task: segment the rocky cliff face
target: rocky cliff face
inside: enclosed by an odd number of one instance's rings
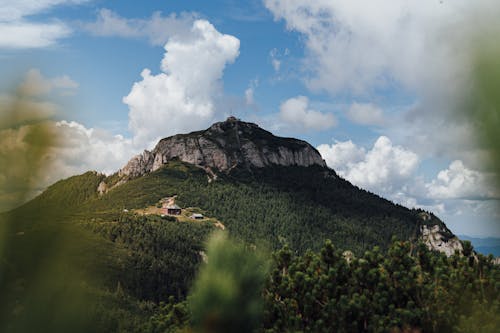
[[[451,232],[438,225],[428,226],[423,225],[421,229],[421,235],[422,241],[426,244],[429,249],[441,252],[446,254],[446,256],[451,256],[457,251],[462,254],[463,250],[463,246],[460,240],[455,236],[450,237],[446,236]]]
[[[216,123],[206,130],[185,134],[181,134],[162,139],[152,151],[145,151],[141,154],[134,157],[119,172],[120,177],[137,177],[156,170],[170,160],[175,159],[205,168],[209,172],[227,172],[236,167],[253,168],[260,168],[273,165],[286,166],[308,166],[317,165],[326,167],[326,163],[316,149],[304,141],[288,138],[277,137],[262,129],[258,125],[241,121],[231,116],[226,121]]]
[[[434,215],[427,212],[420,212],[418,215],[423,223],[420,229],[420,239],[430,250],[442,252],[447,256],[451,256],[457,251],[462,254],[463,250],[463,246],[461,241]]]

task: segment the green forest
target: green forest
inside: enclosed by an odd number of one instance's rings
[[[93,218],[111,219],[126,210],[154,205],[162,198],[176,195],[178,204],[182,207],[198,207],[211,216],[223,222],[233,236],[250,243],[264,243],[275,251],[285,244],[302,254],[306,249],[319,250],[326,239],[330,239],[339,247],[360,254],[376,245],[386,249],[394,235],[403,240],[415,238],[422,224],[444,224],[433,215],[431,220],[423,221],[420,210],[410,210],[354,186],[335,174],[333,170],[321,167],[278,167],[248,170],[236,169],[229,174],[220,174],[216,182],[208,182],[205,171],[189,164],[171,161],[168,165],[146,176],[132,179],[100,196],[96,192],[97,185],[102,181],[112,184],[118,180],[116,174],[109,177],[91,172],[56,183],[38,197],[14,212],[23,215],[41,207],[54,211],[57,219],[86,220]]]
[[[248,332],[496,332],[500,324],[500,271],[491,258],[476,254],[468,242],[464,242],[464,252],[449,257],[429,250],[415,238],[422,224],[444,224],[436,217],[423,221],[420,210],[410,210],[355,187],[326,168],[271,168],[259,170],[236,170],[209,183],[204,170],[179,162],[170,162],[167,166],[146,176],[129,180],[100,196],[96,191],[99,182],[116,182],[116,177],[90,172],[58,182],[32,201],[0,217],[2,229],[0,292],[3,298],[0,314],[0,331],[5,332]],[[175,195],[181,207],[196,207],[205,215],[223,222],[227,230],[221,231],[210,219],[183,223],[171,216],[139,215],[132,210],[157,204],[160,199]]]

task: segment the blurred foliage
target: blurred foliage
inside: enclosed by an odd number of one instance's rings
[[[469,67],[470,79],[456,101],[456,111],[453,116],[461,119],[472,129],[475,142],[476,151],[483,159],[475,162],[481,163],[486,174],[490,174],[494,176],[491,181],[497,186],[492,186],[494,193],[488,195],[500,197],[500,96],[499,92],[500,86],[500,47],[497,42],[500,31],[500,25],[485,28],[478,24],[477,33],[473,38],[472,47],[468,52],[470,57]],[[492,222],[491,234],[498,234],[500,230],[500,224],[497,220]],[[500,206],[496,200],[497,217],[500,212]]]
[[[500,148],[499,141],[500,137],[498,129],[500,128],[500,96],[499,92],[500,86],[500,48],[496,43],[490,44],[487,46],[483,45],[479,47],[475,57],[475,61],[473,71],[473,82],[471,91],[469,92],[468,115],[477,125],[477,134],[480,140],[481,144],[487,148],[492,160],[492,165],[497,175],[500,175]]]
[[[20,221],[11,214],[2,214],[0,221],[0,332],[88,332],[91,326],[88,314],[89,300],[83,288],[90,280],[79,267],[82,252],[89,250],[87,239],[92,236],[86,234],[83,230],[55,225],[48,217],[49,209],[41,206],[29,220]],[[7,135],[0,135],[2,178],[0,185],[0,193],[9,197],[10,204],[19,204],[32,194],[37,183],[47,166],[45,160],[46,155],[57,140],[57,135],[48,124],[38,117],[44,111],[37,109],[36,103],[27,105],[23,101],[23,96],[18,95],[0,110],[1,122],[0,126],[8,135],[10,130],[18,130],[18,135],[14,137]]]
[[[195,332],[243,332],[253,332],[260,324],[263,306],[261,295],[268,269],[265,257],[261,252],[254,248],[250,248],[241,243],[232,241],[227,238],[227,234],[220,232],[213,235],[207,244],[207,257],[208,263],[201,266],[199,274],[194,284],[192,292],[188,300],[191,316],[191,322]]]

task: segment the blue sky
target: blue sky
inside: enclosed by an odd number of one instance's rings
[[[470,80],[469,66],[474,37],[496,27],[496,18],[500,8],[494,1],[413,1],[383,0],[370,2],[339,0],[165,1],[47,0],[5,1],[0,12],[0,106],[10,101],[14,85],[20,84],[26,101],[40,106],[40,111],[68,140],[49,157],[54,166],[51,173],[39,183],[40,188],[60,178],[92,169],[108,173],[118,169],[134,154],[152,147],[159,138],[181,132],[201,129],[230,115],[254,122],[276,134],[304,139],[318,148],[330,167],[355,184],[409,207],[419,207],[436,212],[455,233],[476,236],[500,236],[497,189],[491,187],[493,174],[482,162],[487,153],[474,139],[474,127],[465,119],[456,115],[459,102]],[[483,24],[477,25],[478,16]]]

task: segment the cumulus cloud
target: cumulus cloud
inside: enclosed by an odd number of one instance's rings
[[[53,181],[54,173],[59,177],[66,177],[86,171],[91,170],[95,170],[109,174],[115,172],[127,162],[139,150],[132,145],[132,140],[119,135],[113,135],[104,129],[94,128],[88,128],[81,124],[73,121],[54,122],[55,130],[61,138],[51,152],[51,156],[53,168],[58,171],[51,174],[52,179],[48,179],[47,183]]]
[[[373,191],[380,194],[392,194],[398,191],[403,183],[414,176],[414,172],[417,168],[420,160],[416,154],[400,146],[393,145],[390,139],[384,136],[380,136],[369,151],[356,147],[351,141],[343,142],[338,142],[332,145],[320,145],[318,149],[329,166],[331,166],[342,176],[354,184]]]
[[[336,119],[332,113],[324,113],[311,109],[309,103],[309,99],[305,96],[296,96],[298,97],[291,98],[282,103],[280,107],[280,116],[283,121],[300,129],[313,130],[325,130],[334,127],[336,124]]]
[[[317,148],[320,153],[329,167],[339,172],[343,170],[347,170],[351,168],[356,164],[364,160],[366,153],[365,149],[356,145],[350,140],[342,142],[337,140],[333,145],[323,144],[319,145]]]
[[[178,133],[197,129],[208,124],[213,120],[215,113],[214,99],[223,92],[221,80],[225,66],[233,62],[239,54],[239,40],[233,36],[221,33],[211,24],[205,20],[196,20],[193,24],[188,39],[173,37],[165,44],[165,54],[161,64],[161,73],[155,75],[147,68],[141,74],[142,80],[134,84],[130,92],[123,100],[129,107],[129,126],[134,135],[134,141],[138,144],[151,145],[159,138]]]
[[[337,141],[332,145],[324,144],[317,147],[329,167],[333,168],[340,175],[356,185],[410,208],[419,208],[433,212],[445,220],[447,224],[454,232],[467,234],[474,230],[479,233],[490,232],[494,229],[498,235],[499,227],[494,227],[499,215],[497,207],[499,198],[498,191],[494,186],[493,175],[467,167],[463,161],[455,160],[445,169],[437,171],[427,182],[421,175],[422,171],[419,167],[419,159],[414,152],[405,147],[395,146],[387,137],[381,136],[369,150],[358,146],[351,141]]]
[[[280,1],[276,0],[264,0],[265,5],[274,15],[276,19],[284,19],[289,29],[303,33],[308,53],[307,63],[312,73],[309,82],[311,87],[335,93],[344,90],[362,92],[384,83],[389,79],[394,79],[410,87],[423,87],[432,83],[436,85],[448,83],[460,73],[463,53],[457,52],[455,41],[464,42],[463,37],[474,28],[470,23],[471,13],[479,11],[486,12],[490,9],[498,7],[494,0],[477,2],[462,0],[450,2],[430,1],[424,2],[390,0],[386,1],[368,2],[345,0],[334,1],[324,0],[315,1],[299,0]],[[488,15],[489,19],[493,20],[495,15]],[[443,38],[450,38],[444,43]]]
[[[13,128],[0,129],[0,160],[4,166],[0,172],[0,211],[11,208],[38,194],[48,186],[60,179],[91,170],[95,170],[109,174],[116,171],[125,164],[135,151],[130,139],[126,139],[119,135],[112,135],[105,130],[89,128],[75,122],[42,120],[32,119],[30,123]],[[33,137],[42,129],[54,139],[40,149],[39,144]],[[35,160],[32,156],[37,153],[42,154]],[[40,165],[30,165],[34,161]],[[25,175],[29,173],[29,180]],[[30,168],[34,172],[29,172]]]
[[[192,13],[182,13],[178,15],[174,13],[164,17],[161,12],[154,12],[150,18],[146,19],[131,19],[122,17],[116,13],[108,9],[101,9],[95,22],[83,24],[83,28],[92,34],[98,36],[114,36],[128,38],[148,38],[151,44],[163,46],[171,37],[175,36],[178,38],[189,38],[192,24],[196,18],[196,14]]]
[[[439,172],[436,178],[426,185],[428,196],[435,199],[466,199],[473,200],[498,198],[498,192],[493,184],[496,184],[493,176],[467,168],[461,160],[456,160],[450,163],[448,168]]]
[[[39,160],[47,167],[46,172],[34,174],[21,190],[17,190],[11,186],[4,186],[7,180],[12,184],[22,183],[22,177],[12,174],[17,168],[3,168],[0,172],[0,210],[7,209],[37,194],[47,186],[60,179],[89,170],[110,173],[119,169],[136,153],[155,143],[158,138],[199,128],[211,122],[215,114],[216,97],[222,94],[221,78],[226,65],[234,61],[239,53],[239,39],[220,33],[208,21],[198,20],[193,22],[187,38],[182,35],[171,36],[165,46],[165,53],[161,66],[161,73],[154,75],[146,68],[142,73],[142,80],[135,83],[124,101],[129,107],[129,125],[133,135],[131,138],[111,134],[108,130],[87,127],[77,122],[51,120],[58,108],[57,104],[49,101],[53,94],[74,92],[79,85],[68,76],[46,77],[37,69],[30,70],[14,94],[0,94],[0,160],[5,166],[30,155],[31,150],[40,152]],[[39,127],[53,133],[56,140],[51,141],[43,151],[37,150],[38,144],[31,133],[37,133]]]
[[[350,120],[358,124],[365,125],[380,125],[384,124],[384,117],[382,109],[373,104],[369,103],[360,103],[354,102],[347,111],[347,115]]]
[[[456,116],[457,104],[461,103],[470,85],[471,55],[477,48],[478,36],[490,36],[492,42],[498,34],[500,7],[497,0],[471,1],[466,0],[448,1],[428,1],[424,2],[391,0],[384,1],[320,0],[316,1],[298,0],[265,0],[264,4],[274,15],[277,20],[285,20],[288,29],[296,31],[302,35],[306,50],[304,60],[304,79],[310,90],[325,91],[332,96],[345,95],[369,95],[386,91],[403,91],[412,98],[399,122],[385,125],[391,138],[421,154],[459,159],[474,155],[478,147],[474,140],[474,125]]]
[[[458,160],[451,162],[448,168],[438,171],[435,177],[426,183],[419,175],[419,156],[407,148],[395,145],[386,136],[380,136],[375,142],[372,148],[368,150],[358,146],[351,141],[336,141],[333,145],[323,144],[316,147],[329,166],[335,170],[342,176],[354,184],[390,198],[402,203],[407,202],[417,207],[417,200],[438,200],[455,199],[478,200],[498,198],[498,192],[495,188],[493,175],[468,168],[462,161]]]
[[[26,18],[32,15],[48,11],[52,8],[59,5],[78,4],[88,0],[26,0],[22,1],[16,0],[3,0],[0,9],[0,48],[11,49],[34,48],[41,48],[50,46],[56,44],[58,40],[67,37],[71,34],[71,29],[65,23],[55,20],[48,22],[36,22]]]

